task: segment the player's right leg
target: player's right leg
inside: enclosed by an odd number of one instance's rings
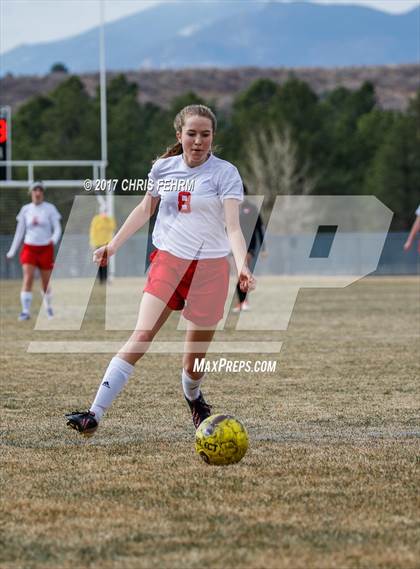
[[[202,421],[211,415],[211,406],[205,400],[201,390],[201,384],[204,378],[204,372],[198,372],[194,369],[196,364],[206,357],[207,352],[215,333],[216,324],[208,327],[199,326],[188,320],[184,351],[182,377],[182,385],[186,401],[191,411],[193,423],[197,430]]]
[[[119,352],[111,361],[102,379],[93,403],[88,411],[77,411],[67,414],[67,425],[86,436],[92,436],[96,430],[102,417],[128,381],[134,369],[134,365],[147,351],[154,337],[169,316],[172,310],[163,301],[145,291],[142,298],[136,327],[129,339]]]
[[[107,266],[99,266],[99,278],[100,284],[105,284],[107,280]]]
[[[53,318],[52,299],[52,294],[51,289],[49,285],[49,281],[50,279],[52,270],[40,269],[41,280],[43,301],[46,309],[48,319]]]
[[[35,269],[35,265],[26,263],[22,265],[23,275],[23,281],[20,296],[21,305],[22,309],[18,319],[22,321],[23,320],[28,320],[30,317],[30,312],[32,300],[32,289],[34,277]]]
[[[232,310],[233,313],[240,313],[242,304],[246,299],[247,294],[243,292],[240,287],[238,282],[236,286],[236,291],[238,298],[238,302]]]

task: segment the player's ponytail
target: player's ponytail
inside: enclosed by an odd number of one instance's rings
[[[173,125],[174,125],[175,132],[181,132],[187,118],[191,116],[202,116],[209,119],[211,121],[212,125],[213,134],[215,134],[217,126],[217,120],[212,110],[208,107],[204,105],[190,105],[183,108],[175,117]],[[183,153],[182,143],[176,142],[173,146],[168,147],[166,151],[160,158],[167,158],[179,155]]]
[[[162,158],[167,158],[178,155],[182,154],[183,152],[182,144],[180,142],[176,142],[175,144],[167,148],[166,152],[161,156],[159,157]]]

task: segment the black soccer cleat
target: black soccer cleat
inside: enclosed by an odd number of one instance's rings
[[[202,421],[211,415],[211,405],[207,404],[200,390],[200,394],[198,398],[192,401],[185,397],[192,414],[193,423],[196,429],[198,428]]]
[[[94,413],[90,411],[75,411],[65,415],[67,419],[67,426],[76,430],[85,437],[89,437],[93,436],[99,425]]]

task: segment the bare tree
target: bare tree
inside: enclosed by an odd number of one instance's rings
[[[263,208],[267,213],[271,211],[277,196],[307,195],[312,193],[316,185],[316,179],[308,174],[309,168],[308,161],[301,167],[298,162],[296,145],[293,141],[290,128],[286,128],[283,132],[278,131],[274,126],[267,129],[261,130],[252,137],[249,142],[245,165],[241,170],[243,178],[252,193],[263,194],[265,198]],[[286,210],[292,205],[287,198],[283,203]]]
[[[290,128],[286,128],[282,133],[273,127],[259,131],[250,139],[245,166],[242,170],[244,180],[251,187],[254,192],[263,194],[273,199],[279,195],[306,195],[312,193],[316,183],[315,179],[308,177],[309,162],[299,167],[297,156],[297,148],[292,139]]]

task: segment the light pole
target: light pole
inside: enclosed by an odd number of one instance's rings
[[[105,41],[105,32],[104,28],[105,22],[105,0],[100,0],[100,112],[101,134],[101,159],[102,163],[100,171],[100,179],[106,180],[106,168],[108,161],[107,128],[107,108],[106,85]],[[114,196],[112,191],[106,191],[106,205],[107,213],[110,217],[114,217]],[[115,258],[111,257],[109,264],[109,270],[111,279],[115,274]]]
[[[99,52],[100,58],[100,113],[101,135],[101,156],[102,164],[100,174],[101,178],[105,180],[106,173],[107,155],[108,151],[107,146],[107,119],[106,96],[106,79],[105,56],[105,36],[104,32],[105,12],[105,7],[104,0],[100,0],[100,48]]]

